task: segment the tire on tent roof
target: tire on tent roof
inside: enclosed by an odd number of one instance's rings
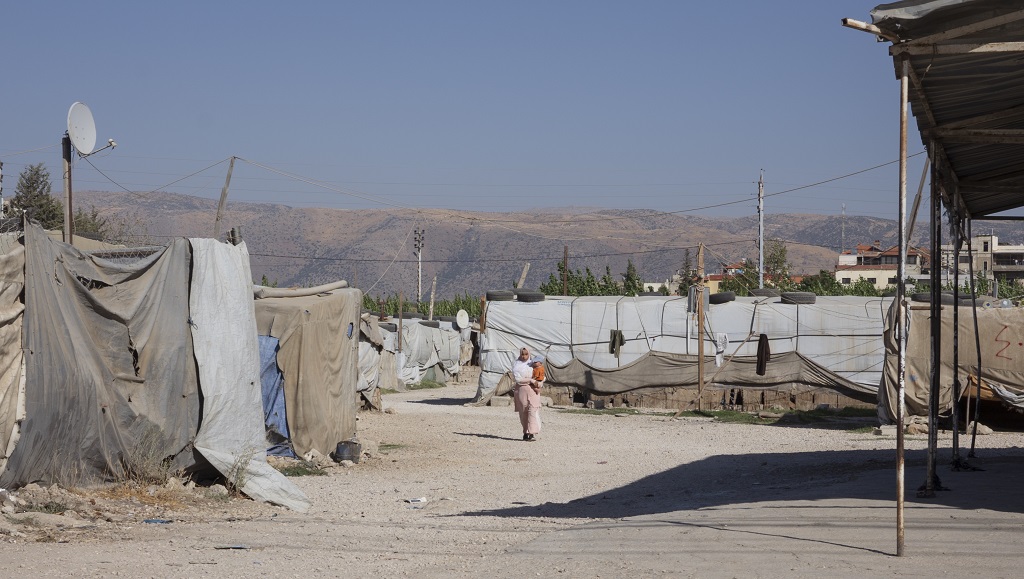
[[[439,321],[435,320],[424,320],[420,322],[419,321],[420,325],[432,328],[437,328],[441,327]]]
[[[397,332],[397,324],[393,323],[379,323],[378,326],[381,330],[385,330],[391,332]]]
[[[438,316],[436,319],[440,321],[450,322],[454,323],[458,321],[457,320],[456,316]]]
[[[514,291],[508,290],[490,290],[486,292],[486,299],[489,301],[512,301],[515,297]]]
[[[812,292],[781,292],[781,303],[788,304],[814,304],[816,301],[816,295]]]
[[[721,304],[733,301],[736,299],[736,294],[732,291],[725,292],[721,292],[710,294],[709,299],[709,304]]]
[[[780,293],[776,289],[770,288],[754,288],[750,290],[750,294],[755,297],[779,297]]]
[[[424,317],[422,313],[416,312],[405,312],[402,317],[405,319],[421,319]]]
[[[916,292],[910,295],[911,302],[931,303],[931,296],[930,292]],[[954,303],[954,296],[950,293],[940,293],[940,304],[951,305]]]
[[[546,295],[542,292],[534,290],[519,290],[517,294],[516,299],[521,302],[541,302],[546,299]]]

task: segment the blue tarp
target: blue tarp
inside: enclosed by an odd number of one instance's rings
[[[277,353],[279,349],[279,339],[268,336],[259,336],[261,388],[266,430],[268,443],[267,455],[295,457],[288,430],[284,390],[283,391],[284,377],[277,363]]]

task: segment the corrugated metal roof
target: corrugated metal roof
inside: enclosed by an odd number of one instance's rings
[[[893,45],[890,50],[899,77],[902,57],[909,57],[911,66],[910,102],[923,141],[935,156],[941,185],[949,196],[945,201],[948,207],[959,197],[969,216],[977,218],[1024,205],[1024,5],[1018,0],[909,0],[877,6],[871,13],[873,23]]]

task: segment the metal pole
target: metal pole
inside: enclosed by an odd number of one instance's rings
[[[962,220],[956,215],[956,232],[953,241],[953,271],[954,293],[953,318],[953,377],[952,388],[953,392],[952,419],[953,428],[952,439],[953,450],[952,454],[953,468],[958,470],[961,465],[959,446],[959,414],[958,410],[961,386],[959,379],[959,298],[960,294],[959,277],[959,260],[962,238]]]
[[[896,467],[897,539],[896,556],[903,556],[905,541],[905,521],[904,517],[905,487],[904,420],[905,409],[906,365],[906,253],[907,249],[906,228],[906,192],[908,100],[909,59],[903,58],[900,79],[900,127],[899,160],[899,245],[896,314],[896,330],[898,337],[898,356],[897,375],[898,391],[897,410],[897,462]]]
[[[931,256],[930,286],[931,296],[931,318],[930,322],[931,342],[929,398],[928,415],[928,443],[926,480],[923,491],[918,491],[918,496],[924,498],[934,497],[935,493],[938,402],[941,374],[942,292],[941,283],[941,265],[936,258],[941,255],[941,236],[942,224],[940,195],[935,177],[936,170],[933,162],[930,187],[931,193],[931,216],[930,220]],[[935,143],[931,142],[929,150],[934,151]]]
[[[759,288],[764,288],[764,226],[763,217],[764,213],[763,202],[764,198],[763,177],[763,169],[759,175],[758,188],[758,235],[759,257]]]
[[[399,290],[398,303],[398,339],[397,352],[402,353],[403,321],[404,298],[403,293]]]
[[[704,284],[704,246],[701,242],[698,247],[698,265],[699,279],[695,293],[697,302],[696,307],[698,327],[698,383],[697,410],[701,411],[702,395],[704,384],[704,315],[703,306]]]
[[[72,151],[70,136],[66,131],[61,142],[62,146],[63,160],[64,212],[63,237],[63,242],[73,245],[73,222],[72,199]]]

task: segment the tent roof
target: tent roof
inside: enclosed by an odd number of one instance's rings
[[[890,51],[899,77],[902,57],[910,58],[910,102],[923,142],[933,151],[946,207],[959,207],[964,216],[979,218],[1024,205],[1024,66],[1024,8],[1018,0],[907,0],[878,6],[871,13],[873,23],[885,39],[893,42]]]

